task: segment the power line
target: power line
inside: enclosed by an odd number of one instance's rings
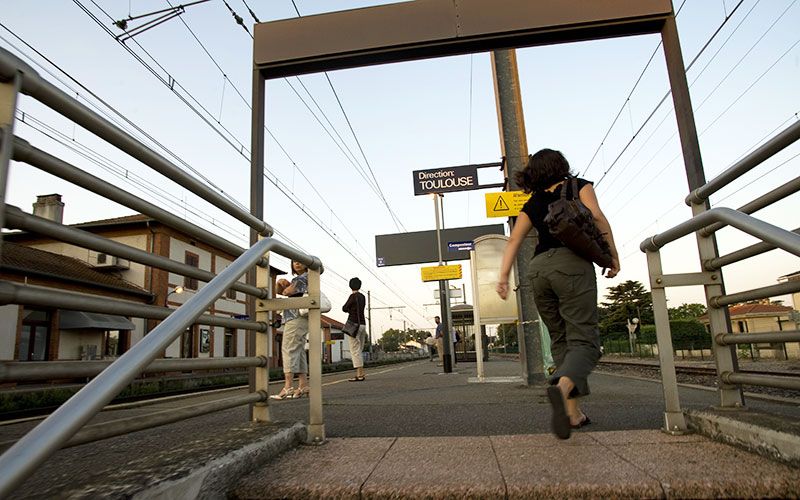
[[[375,185],[378,190],[379,195],[394,221],[397,229],[407,231],[397,216],[391,208],[376,178],[373,170],[369,162],[347,114],[343,106],[340,98],[331,80],[327,71],[323,73],[332,91],[354,139],[371,175]],[[296,12],[298,17],[302,17],[294,0],[290,0]]]
[[[333,238],[340,246],[358,262],[369,271],[372,272],[367,265],[363,263],[360,259],[353,254],[354,253],[342,245],[338,238],[325,228],[324,224],[323,224],[319,221],[311,216],[311,214],[303,207],[301,207],[297,206],[302,209],[300,210],[304,213],[316,224],[318,225],[325,230],[326,234],[327,234]],[[74,78],[61,68],[45,57],[39,52],[35,51],[38,54],[65,74],[72,80],[74,81],[88,92],[93,96],[97,98],[100,102],[104,102],[102,103],[110,108],[108,109],[115,109],[109,105],[104,101],[98,97],[92,92],[82,84]],[[264,176],[277,187],[280,187],[277,183],[272,181],[265,173]],[[136,58],[149,69],[153,70],[141,59],[141,58]],[[378,278],[381,283],[388,288],[392,289],[392,287],[391,287],[383,281]],[[95,16],[91,15],[90,17],[97,22],[98,21]],[[286,195],[289,199],[295,202],[292,198],[287,195]],[[126,121],[132,124],[128,119],[123,117]],[[189,104],[184,100],[186,99],[181,99],[184,103]],[[284,194],[288,191],[285,190],[281,190]],[[420,313],[420,316],[424,318],[424,314]],[[208,120],[204,120],[207,124],[208,124]],[[88,10],[84,8],[85,13]],[[26,43],[26,45],[30,47],[30,45]],[[90,14],[90,11],[86,13]],[[355,237],[353,241],[356,241]],[[102,27],[102,23],[98,23],[101,24]],[[82,5],[79,6],[83,7]],[[77,0],[76,1],[78,4]],[[228,196],[230,195],[225,195]]]
[[[594,185],[598,186],[619,160],[657,111],[671,93],[671,90],[666,93],[644,121],[612,163],[604,172],[600,178]],[[727,22],[742,2],[741,0],[733,10],[723,21],[719,28],[715,32],[701,49],[686,68],[687,73],[693,65],[705,50]],[[632,90],[613,122],[611,128],[628,102],[633,92]],[[647,63],[645,70],[652,60],[656,52],[654,51]],[[634,91],[644,73],[644,71],[640,75],[634,87]],[[610,128],[603,140],[604,142],[610,132]],[[686,1],[686,0],[681,5],[681,9]],[[588,165],[584,175],[588,170]],[[658,43],[660,48],[661,42]],[[602,147],[602,142],[601,145],[598,150]]]

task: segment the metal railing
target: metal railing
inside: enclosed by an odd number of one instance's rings
[[[666,287],[703,285],[706,293],[714,359],[718,378],[718,391],[721,407],[732,408],[745,406],[741,384],[783,388],[800,389],[800,380],[777,376],[740,374],[734,346],[758,342],[782,343],[800,340],[800,330],[787,330],[767,333],[737,334],[732,332],[727,306],[749,300],[761,299],[800,291],[800,281],[789,281],[780,284],[729,294],[724,292],[723,267],[778,248],[800,257],[800,237],[798,229],[787,230],[765,222],[750,215],[756,211],[773,204],[800,190],[800,176],[791,180],[736,210],[723,207],[707,209],[708,197],[788,146],[800,139],[800,121],[788,127],[712,180],[692,191],[685,202],[693,208],[694,217],[662,233],[652,236],[641,243],[640,248],[647,256],[665,403],[665,429],[669,432],[681,432],[687,429],[679,401],[672,343],[665,292]],[[693,232],[697,234],[702,272],[679,274],[663,274],[660,248]],[[723,256],[719,256],[715,245],[704,244],[720,229],[729,225],[763,241]]]
[[[95,377],[85,386],[0,457],[0,497],[5,497],[56,450],[241,405],[253,405],[252,420],[269,422],[267,361],[271,311],[289,308],[308,308],[310,356],[310,406],[308,438],[317,442],[325,438],[322,418],[320,288],[321,261],[272,238],[272,227],[188,174],[133,137],[48,82],[15,56],[0,48],[0,227],[20,230],[125,259],[207,283],[176,310],[103,296],[0,280],[0,305],[14,304],[130,316],[162,321],[115,361],[59,362],[0,362],[0,382],[30,380],[42,377]],[[261,236],[251,248],[244,249],[204,229],[48,153],[13,135],[18,93],[32,97],[240,221]],[[138,212],[236,258],[219,275],[79,229],[31,215],[5,203],[5,187],[9,164],[12,159],[38,168]],[[154,371],[249,367],[254,371],[249,394],[175,410],[85,427],[87,422],[140,374]],[[255,337],[255,351],[247,356],[206,359],[157,359],[187,328],[196,323],[249,330]],[[270,298],[269,251],[303,263],[309,267],[308,296],[292,298]],[[255,298],[254,319],[244,320],[204,313],[231,288]],[[238,280],[256,267],[256,279],[244,284]]]

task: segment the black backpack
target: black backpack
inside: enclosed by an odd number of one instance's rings
[[[568,248],[585,259],[595,263],[604,268],[610,268],[612,263],[611,251],[608,243],[598,228],[591,212],[579,199],[576,177],[571,177],[562,186],[560,198],[548,205],[548,213],[544,220],[551,234],[564,244]],[[572,199],[567,199],[567,192],[570,185],[572,189]]]

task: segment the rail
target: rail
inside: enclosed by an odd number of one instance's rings
[[[58,448],[93,441],[241,405],[252,405],[252,420],[270,422],[267,391],[271,312],[298,307],[309,309],[310,362],[309,440],[324,440],[321,385],[320,273],[323,269],[321,260],[274,239],[271,226],[176,166],[121,129],[40,77],[38,73],[8,51],[0,48],[0,228],[20,230],[53,241],[106,254],[205,283],[177,309],[167,308],[168,286],[137,295],[150,298],[148,304],[97,294],[65,290],[54,283],[44,287],[6,279],[0,280],[0,307],[10,305],[98,313],[114,314],[160,322],[115,361],[68,361],[34,362],[0,361],[0,382],[35,380],[45,378],[94,377],[87,385],[0,456],[0,497],[6,497]],[[19,94],[32,97],[249,227],[260,238],[248,249],[239,246],[40,149],[13,134]],[[6,182],[10,160],[28,164],[127,207],[215,249],[223,256],[232,256],[232,262],[218,274],[83,230],[33,215],[6,204]],[[251,371],[250,394],[169,412],[161,412],[117,422],[114,426],[86,426],[87,422],[139,374],[154,371],[249,367]],[[158,359],[190,326],[198,324],[248,330],[255,349],[245,356],[203,359]],[[301,262],[309,267],[309,284],[307,297],[272,299],[272,278],[268,273],[270,252]],[[250,314],[256,318],[240,319],[205,313],[231,289],[251,297]],[[15,264],[0,260],[5,271],[18,269]],[[4,256],[3,242],[0,238],[0,257]],[[152,304],[157,297],[164,306]],[[247,273],[248,283],[239,281]]]
[[[666,287],[704,285],[710,324],[720,406],[724,408],[741,408],[745,404],[741,385],[787,388],[797,388],[798,383],[777,376],[747,374],[739,371],[734,346],[759,342],[783,343],[800,340],[800,332],[793,330],[745,334],[733,333],[727,306],[749,300],[761,299],[800,291],[800,281],[792,281],[730,294],[724,292],[723,267],[779,248],[800,257],[800,234],[798,229],[787,230],[755,218],[750,214],[775,203],[800,190],[800,177],[795,178],[737,209],[722,207],[709,208],[708,197],[774,155],[800,139],[800,122],[796,122],[777,134],[712,180],[691,191],[685,202],[693,208],[694,217],[642,242],[639,248],[646,253],[651,287],[662,383],[665,399],[665,430],[669,432],[682,432],[687,429],[678,396],[672,340],[667,310]],[[660,249],[670,243],[694,232],[698,242],[701,272],[678,274],[663,274]],[[714,238],[716,231],[728,225],[763,241],[720,257]]]

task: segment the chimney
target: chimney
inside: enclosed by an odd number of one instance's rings
[[[37,196],[37,201],[33,205],[33,215],[60,223],[63,223],[63,214],[64,204],[61,200],[61,194],[51,194],[49,195],[41,195]]]

